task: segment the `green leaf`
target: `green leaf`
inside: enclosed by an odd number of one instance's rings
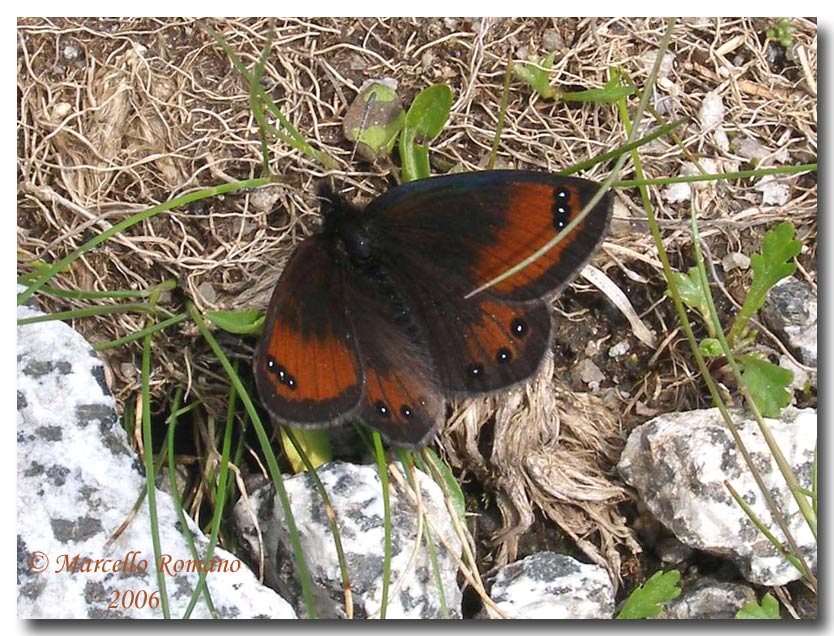
[[[564,101],[603,103],[614,103],[623,98],[635,94],[636,90],[635,86],[621,86],[618,74],[613,74],[610,80],[601,88],[590,89],[583,91],[563,93],[561,97]]]
[[[343,124],[343,131],[346,138],[357,143],[357,152],[366,159],[374,161],[381,155],[389,154],[405,123],[405,114],[398,96],[392,88],[384,84],[374,83],[361,92],[347,110]]]
[[[776,24],[766,29],[765,34],[767,38],[779,42],[784,48],[788,48],[792,43],[792,36],[796,29],[791,24],[788,19],[783,18]]]
[[[709,303],[707,297],[709,290],[702,287],[701,280],[697,267],[691,267],[686,275],[680,272],[673,272],[672,277],[677,288],[679,294],[683,303],[691,309],[698,311],[705,323],[710,333],[712,333],[709,307]],[[671,297],[671,292],[667,290],[666,295]]]
[[[756,254],[751,257],[751,267],[753,271],[753,279],[748,297],[755,296],[758,303],[757,310],[763,305],[767,291],[782,279],[793,275],[796,269],[793,259],[798,255],[801,249],[801,242],[793,238],[795,233],[794,226],[789,221],[785,221],[766,233],[763,240],[761,254]]]
[[[240,335],[250,335],[262,333],[265,316],[263,312],[254,310],[249,310],[245,311],[207,311],[204,316],[221,329],[227,332]]]
[[[322,429],[304,429],[291,427],[294,435],[301,448],[314,468],[318,467],[332,460],[331,435],[329,431]],[[287,435],[285,427],[280,426],[281,442],[285,456],[292,466],[294,473],[306,472],[306,467],[297,450]]]
[[[452,102],[452,90],[447,86],[438,84],[428,87],[415,97],[405,117],[405,123],[400,136],[400,150],[404,182],[430,177],[428,153],[428,143],[439,135],[448,120]]]
[[[414,131],[421,138],[420,142],[432,140],[441,133],[450,113],[453,95],[452,90],[446,85],[439,84],[430,86],[417,95],[412,103],[406,116],[406,127]]]
[[[704,313],[707,307],[707,302],[705,292],[701,285],[701,280],[698,271],[696,267],[691,267],[686,275],[680,272],[673,272],[673,278],[677,284],[678,290],[682,300],[687,306],[700,312]]]
[[[723,350],[719,341],[715,338],[706,338],[700,342],[699,347],[704,356],[711,358],[716,358],[723,355]]]
[[[654,617],[661,613],[663,605],[677,597],[681,592],[679,585],[680,573],[676,570],[665,571],[659,571],[650,577],[644,584],[633,591],[626,601],[617,617],[619,619],[638,619]]]
[[[451,469],[432,449],[426,447],[425,452],[429,454],[434,464],[441,473],[444,487],[444,491],[448,493],[453,509],[457,514],[460,521],[465,522],[466,509],[465,502],[465,498],[460,486]]]
[[[790,402],[792,394],[788,388],[793,380],[793,373],[770,362],[762,355],[757,353],[737,356],[737,360],[742,366],[742,378],[747,386],[756,405],[764,416],[774,418],[779,418],[782,408],[786,407]]]
[[[513,69],[516,76],[527,84],[544,99],[553,99],[560,96],[560,91],[549,85],[550,68],[551,70],[555,57],[555,52],[548,55],[540,64],[534,59],[529,62],[524,62],[515,64]]]
[[[742,307],[735,319],[728,334],[728,341],[732,347],[739,338],[743,337],[749,320],[765,303],[769,290],[778,282],[786,277],[792,276],[796,269],[793,259],[800,253],[801,242],[794,239],[794,226],[786,220],[767,232],[763,238],[761,253],[751,256],[751,267],[753,274],[751,285]]]
[[[740,619],[768,619],[772,620],[781,619],[778,602],[770,593],[766,593],[762,599],[761,604],[751,601],[747,603],[736,613],[735,618]]]

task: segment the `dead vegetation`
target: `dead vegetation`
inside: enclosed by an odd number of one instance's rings
[[[20,19],[18,26],[18,248],[20,273],[30,271],[36,261],[55,262],[96,234],[138,211],[193,191],[261,175],[260,144],[245,82],[197,21],[167,19]],[[640,549],[616,506],[628,496],[610,473],[625,428],[664,408],[700,405],[703,396],[675,317],[662,297],[664,286],[637,190],[619,189],[611,236],[594,262],[625,288],[660,342],[654,350],[639,343],[614,313],[582,307],[593,294],[568,292],[559,307],[603,329],[564,335],[546,371],[527,387],[501,397],[456,404],[443,440],[450,463],[494,494],[503,519],[491,564],[516,558],[519,538],[540,514],[558,523],[585,554],[619,574],[621,558]],[[262,84],[291,122],[314,146],[337,158],[358,198],[366,200],[392,183],[383,167],[348,162],[352,148],[341,136],[342,117],[365,78],[396,78],[404,104],[429,83],[447,83],[456,94],[450,122],[432,150],[439,165],[460,165],[469,170],[485,166],[497,124],[507,57],[520,61],[557,51],[551,80],[569,89],[602,86],[611,67],[619,67],[639,87],[646,80],[665,24],[660,20],[588,19],[445,19],[278,20]],[[790,48],[764,41],[765,19],[698,19],[680,21],[655,91],[654,107],[665,121],[687,118],[678,142],[665,137],[641,149],[647,178],[679,176],[686,161],[705,160],[712,173],[749,168],[751,155],[760,167],[816,162],[816,24],[799,18]],[[264,308],[284,261],[297,243],[316,228],[318,218],[314,184],[327,174],[320,165],[282,143],[270,145],[271,168],[284,184],[182,207],[137,226],[81,258],[54,283],[71,290],[145,289],[172,277],[201,310]],[[556,170],[622,145],[626,135],[615,105],[551,103],[513,82],[496,167]],[[754,179],[713,182],[693,188],[702,221],[702,235],[715,261],[731,251],[751,252],[770,223],[790,218],[807,248],[800,259],[805,277],[816,284],[816,180],[813,174],[777,178],[787,195],[773,204]],[[155,337],[152,385],[155,408],[164,412],[174,387],[183,385],[214,414],[224,413],[228,384],[214,358],[188,325]],[[688,201],[670,202],[665,185],[649,188],[669,249],[682,269],[689,264]],[[267,20],[208,21],[251,69],[267,42]],[[140,346],[135,344],[105,352],[110,386],[121,405],[138,393]],[[144,315],[121,313],[75,323],[91,342],[106,342],[144,327]],[[607,377],[596,394],[576,395],[568,389],[586,389],[572,367],[581,357],[592,357]],[[704,98],[715,91],[723,97],[724,118],[711,130],[702,126]],[[226,336],[223,343],[230,353],[248,361],[252,342]],[[607,355],[609,347],[624,340],[631,347],[627,366]],[[40,297],[45,310],[64,310],[87,303]],[[733,272],[725,282],[730,289],[745,289],[745,273]],[[486,426],[495,442],[486,450],[478,443]],[[603,164],[584,176],[599,178],[609,166]],[[620,179],[636,178],[629,162]],[[176,307],[178,295],[162,299]]]

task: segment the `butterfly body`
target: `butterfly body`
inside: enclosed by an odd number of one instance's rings
[[[536,372],[550,344],[553,320],[546,300],[572,279],[600,243],[610,216],[610,199],[607,195],[567,237],[529,267],[469,299],[467,294],[536,251],[575,218],[598,187],[591,181],[526,171],[493,171],[431,178],[394,188],[361,210],[333,196],[325,199],[323,231],[306,239],[290,258],[270,302],[265,329],[255,355],[255,378],[263,402],[276,421],[304,427],[334,426],[354,417],[380,432],[391,443],[411,447],[425,444],[442,422],[446,397],[488,393],[523,382]]]

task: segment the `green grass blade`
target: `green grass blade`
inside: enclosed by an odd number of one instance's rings
[[[244,405],[254,428],[266,460],[268,470],[283,510],[292,547],[294,560],[296,565],[308,616],[313,619],[317,616],[312,589],[312,580],[304,556],[299,535],[281,473],[274,453],[272,449],[271,441],[245,388],[227,357],[208,328],[199,312],[189,301],[188,310],[193,321],[221,364]]]
[[[143,344],[141,389],[142,393],[142,415],[144,458],[146,477],[147,496],[154,556],[154,562],[159,564],[162,555],[156,499],[155,477],[156,473],[153,458],[153,446],[151,426],[150,407],[151,398],[149,385],[150,375],[150,364],[152,340],[150,335],[146,335]],[[157,567],[157,581],[160,594],[160,606],[164,619],[171,619],[164,570]]]
[[[374,431],[372,435],[378,472],[381,484],[384,520],[384,546],[382,591],[379,618],[384,620],[387,610],[391,571],[391,513],[389,485],[386,456],[379,433]]]

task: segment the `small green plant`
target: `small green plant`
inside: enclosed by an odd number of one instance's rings
[[[357,143],[357,151],[360,156],[374,162],[380,156],[388,156],[393,148],[401,131],[405,124],[406,116],[399,97],[393,87],[381,83],[373,83],[363,90],[354,101],[346,113],[343,124],[343,130],[346,138]]]
[[[779,608],[779,603],[771,594],[767,593],[762,599],[760,604],[754,601],[747,602],[736,614],[734,618],[741,619],[768,619],[772,620],[781,618]]]
[[[382,84],[373,84],[361,92],[346,113],[343,129],[347,139],[357,142],[357,153],[372,162],[381,156],[387,157],[398,140],[402,172],[402,180],[406,182],[430,177],[428,146],[442,131],[448,119],[452,103],[452,91],[448,86],[440,84],[430,86],[419,93],[414,99],[407,112],[403,111],[400,99],[393,88]]]
[[[207,311],[204,316],[222,330],[237,335],[253,335],[262,333],[265,320],[265,316],[262,311],[254,310],[246,310],[244,311]]]
[[[406,114],[404,126],[400,135],[399,147],[404,182],[430,177],[430,168],[428,154],[428,144],[439,135],[448,120],[452,103],[452,90],[447,86],[438,83],[427,88],[416,96]]]
[[[614,74],[604,87],[572,92],[564,92],[551,85],[549,77],[556,53],[552,53],[539,63],[534,59],[529,62],[516,63],[514,67],[514,72],[517,77],[528,85],[544,99],[560,100],[568,102],[580,102],[613,103],[620,99],[635,94],[635,87],[621,84],[618,77]]]
[[[791,276],[797,270],[793,260],[801,250],[801,243],[794,239],[795,230],[790,222],[785,221],[766,233],[762,243],[761,252],[750,257],[753,276],[750,288],[742,306],[726,334],[726,340],[741,366],[742,376],[762,414],[768,417],[778,417],[781,409],[789,404],[791,396],[788,388],[792,380],[792,373],[768,361],[762,354],[755,352],[745,353],[755,341],[757,332],[750,327],[751,318],[763,307],[770,289],[784,278]],[[677,272],[673,275],[683,302],[702,316],[709,336],[699,343],[700,350],[706,357],[717,358],[723,355],[723,350],[716,336],[720,326],[712,321],[710,311],[711,300],[708,284],[703,279],[700,268],[692,266],[687,274]]]
[[[555,57],[555,53],[552,53],[539,63],[534,57],[530,62],[522,62],[514,65],[514,72],[517,77],[526,83],[544,99],[555,99],[558,93],[556,89],[549,84],[549,76]]]
[[[765,34],[768,39],[776,41],[785,48],[788,48],[792,43],[792,37],[795,31],[795,29],[787,18],[782,18],[780,21],[766,29]]]
[[[664,605],[678,596],[682,592],[679,585],[680,573],[676,570],[659,571],[654,574],[641,586],[635,589],[626,600],[616,619],[642,619],[656,617],[662,610]]]

